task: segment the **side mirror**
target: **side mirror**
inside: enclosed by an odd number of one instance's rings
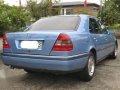
[[[101,25],[101,28],[103,29],[107,28],[103,25]]]

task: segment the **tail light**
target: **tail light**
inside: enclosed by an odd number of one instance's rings
[[[5,34],[2,38],[3,40],[3,48],[10,48],[10,46],[7,40],[7,38]]]
[[[73,50],[73,46],[72,42],[70,38],[67,34],[63,33],[61,33],[58,37],[53,47],[53,51],[69,51]]]

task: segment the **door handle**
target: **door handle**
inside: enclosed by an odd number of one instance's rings
[[[106,40],[108,40],[106,36],[105,39]]]
[[[92,38],[95,40],[96,40],[96,38]]]
[[[109,40],[107,38],[104,40]]]
[[[94,37],[93,39],[96,41],[98,41],[97,38]]]

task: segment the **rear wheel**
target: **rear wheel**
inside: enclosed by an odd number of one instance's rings
[[[82,79],[85,81],[89,81],[93,78],[95,71],[95,57],[93,53],[91,51],[89,54],[88,61],[83,71],[82,72]]]

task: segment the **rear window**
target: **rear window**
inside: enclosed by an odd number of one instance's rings
[[[52,16],[54,17],[49,17],[41,19],[36,22],[30,26],[27,30],[28,31],[41,31],[48,30],[46,31],[53,30],[51,31],[64,30],[76,30],[79,24],[80,18],[79,16]]]

